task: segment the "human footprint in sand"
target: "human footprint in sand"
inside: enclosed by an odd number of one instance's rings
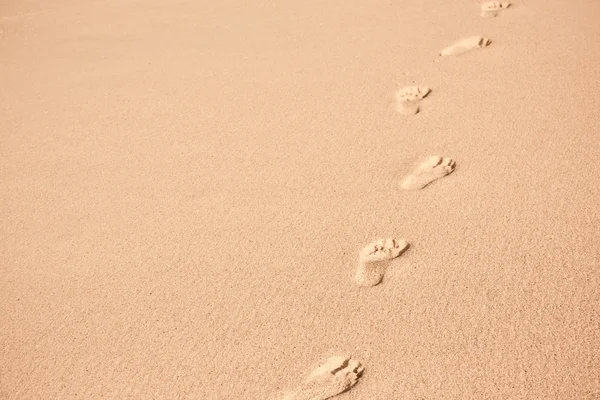
[[[423,188],[434,181],[447,175],[453,172],[456,166],[456,162],[452,159],[447,157],[430,156],[418,165],[411,173],[406,176],[402,182],[401,187],[406,190],[415,190]]]
[[[508,2],[492,1],[487,1],[481,4],[481,17],[487,18],[496,17],[500,10],[508,8],[511,4]]]
[[[405,240],[401,239],[388,238],[386,239],[379,239],[370,243],[361,250],[359,254],[359,263],[355,275],[355,281],[361,286],[374,286],[380,283],[390,262],[402,254],[409,246]]]
[[[328,359],[319,367],[312,372],[298,388],[284,396],[281,400],[324,400],[335,396],[348,390],[356,384],[364,369],[360,362],[350,357],[342,356],[333,356]]]
[[[460,40],[452,45],[447,47],[440,52],[440,56],[449,56],[458,55],[477,48],[482,48],[487,46],[491,44],[491,40],[487,38],[480,36],[474,36]]]
[[[401,114],[406,115],[413,115],[419,112],[419,105],[420,101],[428,95],[431,91],[431,89],[427,87],[421,87],[413,86],[411,87],[405,87],[400,89],[396,92],[397,104],[397,109]]]

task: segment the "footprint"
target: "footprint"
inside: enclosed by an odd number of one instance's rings
[[[418,113],[420,100],[426,97],[431,91],[431,89],[426,87],[421,87],[414,86],[410,87],[406,87],[398,90],[396,94],[397,100],[397,109],[401,114],[406,115],[413,115]]]
[[[489,18],[496,17],[500,10],[508,8],[510,6],[510,2],[490,1],[486,1],[481,4],[481,17]]]
[[[356,384],[364,369],[359,361],[345,356],[333,356],[328,359],[319,367],[315,369],[297,389],[285,395],[281,400],[325,400],[337,395],[348,390]]]
[[[432,182],[453,172],[457,163],[453,159],[436,156],[430,156],[416,167],[410,174],[406,176],[402,182],[401,187],[406,190],[415,190],[423,188]]]
[[[409,246],[405,240],[398,240],[391,237],[386,239],[379,239],[372,242],[366,246],[360,251],[359,258],[359,263],[355,275],[355,281],[361,286],[374,286],[381,282],[385,273],[387,267],[390,261],[402,254]]]
[[[476,48],[482,48],[488,46],[491,42],[491,40],[480,36],[473,36],[468,38],[463,39],[448,47],[447,47],[440,52],[440,56],[447,56],[458,55],[466,52]]]

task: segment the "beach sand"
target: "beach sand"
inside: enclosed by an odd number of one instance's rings
[[[295,386],[318,364],[332,355],[351,355],[362,362],[364,373],[357,385],[338,399],[600,399],[600,179],[598,159],[600,152],[600,2],[592,0],[516,0],[494,18],[481,18],[478,1],[419,1],[321,2],[101,0],[91,2],[32,0],[0,3],[0,113],[0,399],[270,399]],[[378,286],[360,288],[353,280],[360,249],[374,239],[404,238],[411,247],[390,264]],[[434,154],[456,160],[456,171],[418,191],[403,190],[400,183],[416,161]],[[394,92],[409,85],[432,88],[415,115],[398,114]],[[439,57],[440,51],[458,40],[480,34],[492,44],[454,57]]]

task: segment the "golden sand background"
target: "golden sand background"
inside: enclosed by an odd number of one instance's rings
[[[477,1],[235,1],[0,1],[0,274],[0,395],[10,399],[193,399],[263,399],[295,383],[313,364],[329,354],[352,353],[367,367],[361,383],[339,399],[594,399],[600,397],[600,271],[600,137],[600,1],[519,0],[495,19],[480,19]],[[372,238],[389,236],[407,238],[412,247],[388,270],[382,285],[359,290],[351,280],[359,249]],[[418,192],[401,191],[398,182],[416,159],[432,154],[449,155],[459,162],[455,173]],[[394,112],[393,90],[414,82],[434,89],[413,118]],[[454,58],[439,58],[436,53],[456,39],[478,33],[493,40],[489,47]]]

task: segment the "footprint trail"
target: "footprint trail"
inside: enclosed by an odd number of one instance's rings
[[[397,104],[397,111],[404,115],[413,115],[419,113],[419,105],[420,101],[424,98],[431,92],[431,88],[425,87],[412,86],[400,89],[396,92]]]
[[[487,38],[480,36],[471,36],[473,37],[466,38],[459,41],[450,46],[447,47],[440,52],[440,56],[452,56],[462,54],[471,50],[485,47],[491,44],[491,40]]]
[[[496,17],[501,10],[510,7],[510,2],[491,1],[487,1],[481,4],[481,17],[487,18],[491,18]]]
[[[406,190],[416,190],[421,189],[438,179],[443,177],[453,172],[456,166],[456,162],[451,158],[435,156],[430,156],[416,167],[413,171],[404,178],[402,182],[401,187]]]
[[[364,369],[360,362],[350,357],[342,356],[333,356],[328,359],[319,367],[312,372],[299,387],[284,396],[281,400],[324,400],[335,396],[348,390],[356,384]]]
[[[393,238],[379,239],[370,243],[361,250],[359,254],[359,263],[355,275],[355,281],[361,286],[371,287],[380,283],[384,276],[390,261],[399,256],[409,247],[408,243],[402,239],[398,240]]]

